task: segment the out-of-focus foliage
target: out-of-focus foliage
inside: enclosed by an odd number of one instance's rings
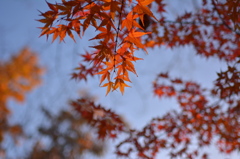
[[[43,73],[43,68],[39,66],[38,61],[37,54],[33,52],[28,48],[23,48],[18,54],[14,56],[7,62],[0,61],[0,95],[1,93],[0,99],[1,105],[6,105],[8,98],[12,98],[20,102],[24,102],[25,94],[30,91],[34,88],[41,83],[41,76]],[[1,107],[3,113],[7,115],[10,111],[6,109],[8,108]]]
[[[4,139],[4,135],[7,134],[13,137],[16,142],[17,137],[23,133],[22,129],[20,125],[10,125],[8,121],[8,117],[11,112],[8,107],[8,100],[13,99],[19,102],[24,102],[26,93],[30,92],[32,90],[41,83],[41,76],[43,73],[44,69],[40,66],[38,61],[37,54],[30,50],[30,49],[26,47],[21,50],[8,61],[0,61],[0,144]],[[1,145],[0,147],[3,157],[5,152]]]
[[[86,120],[81,117],[78,113],[71,111],[62,111],[57,115],[55,116],[45,109],[41,109],[47,118],[48,124],[44,126],[44,125],[39,128],[39,132],[42,137],[48,139],[49,144],[45,147],[43,141],[39,140],[34,146],[31,152],[27,158],[32,159],[64,159],[68,158],[73,159],[80,159],[84,153],[88,152],[99,156],[103,155],[105,148],[105,143],[97,139],[97,136],[93,134],[95,130],[88,125]]]

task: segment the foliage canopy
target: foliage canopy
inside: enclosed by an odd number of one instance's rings
[[[8,108],[7,103],[11,98],[19,102],[23,102],[25,99],[25,94],[33,89],[41,83],[41,76],[45,70],[39,64],[37,54],[32,51],[26,47],[22,49],[14,56],[8,61],[0,61],[0,125],[1,123],[0,130],[0,157],[4,156],[5,150],[2,146],[6,134],[10,135],[16,142],[18,137],[23,135],[22,127],[19,125],[13,125],[9,123],[8,118],[11,113],[10,109]]]
[[[94,40],[98,43],[92,47],[96,51],[83,53],[83,61],[77,69],[79,71],[72,74],[72,78],[82,80],[88,80],[87,76],[100,75],[100,84],[108,89],[106,94],[117,89],[124,93],[125,88],[130,86],[126,83],[131,81],[128,74],[131,72],[137,75],[134,65],[134,61],[143,60],[135,55],[136,50],[143,49],[146,53],[149,48],[159,47],[163,45],[173,48],[181,46],[193,46],[198,54],[206,58],[214,57],[222,60],[229,64],[228,69],[218,73],[212,89],[207,89],[192,81],[185,81],[179,78],[170,77],[168,73],[159,73],[153,84],[154,94],[161,98],[175,98],[181,110],[180,112],[170,112],[162,117],[154,118],[141,130],[132,130],[125,126],[117,114],[85,99],[74,100],[71,104],[90,124],[98,128],[99,138],[115,138],[121,133],[125,133],[128,137],[116,146],[116,155],[128,157],[132,154],[136,154],[139,158],[150,159],[155,158],[157,153],[163,149],[169,149],[171,158],[197,158],[195,157],[208,158],[206,153],[199,152],[200,148],[208,146],[214,141],[221,152],[228,153],[240,150],[240,122],[239,118],[240,114],[240,48],[240,18],[239,13],[240,1],[201,0],[201,6],[194,11],[188,11],[172,20],[168,20],[168,14],[166,10],[166,3],[162,0],[67,0],[62,0],[61,2],[53,4],[47,2],[50,11],[40,13],[42,19],[38,20],[43,24],[41,35],[52,36],[52,42],[59,38],[60,42],[64,40],[67,35],[75,41],[74,31],[80,38],[90,26],[96,30],[96,35],[88,40]],[[190,148],[192,137],[197,137],[197,149]],[[227,105],[227,109],[222,108]]]

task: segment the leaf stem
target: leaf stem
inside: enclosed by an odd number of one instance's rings
[[[114,73],[116,69],[115,62],[116,62],[115,55],[117,54],[117,50],[118,40],[120,29],[122,17],[122,14],[124,6],[124,0],[122,0],[121,5],[121,10],[119,14],[119,18],[118,25],[116,33],[115,45],[114,52]]]

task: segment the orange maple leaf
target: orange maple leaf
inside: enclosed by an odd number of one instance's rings
[[[107,87],[106,95],[106,97],[111,90],[112,90],[114,83],[110,81],[111,82],[106,83],[100,87]]]
[[[126,87],[131,87],[127,85],[123,80],[123,79],[118,78],[118,80],[117,78],[113,88],[115,90],[119,88],[122,94],[124,93],[125,86]]]

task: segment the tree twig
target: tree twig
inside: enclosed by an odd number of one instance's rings
[[[217,7],[216,2],[215,4],[214,0],[212,0],[212,4],[214,8],[214,9],[217,13],[222,22],[222,24],[230,30],[238,35],[240,35],[240,32],[239,32],[235,30],[226,23],[226,22],[221,15],[220,12]]]

